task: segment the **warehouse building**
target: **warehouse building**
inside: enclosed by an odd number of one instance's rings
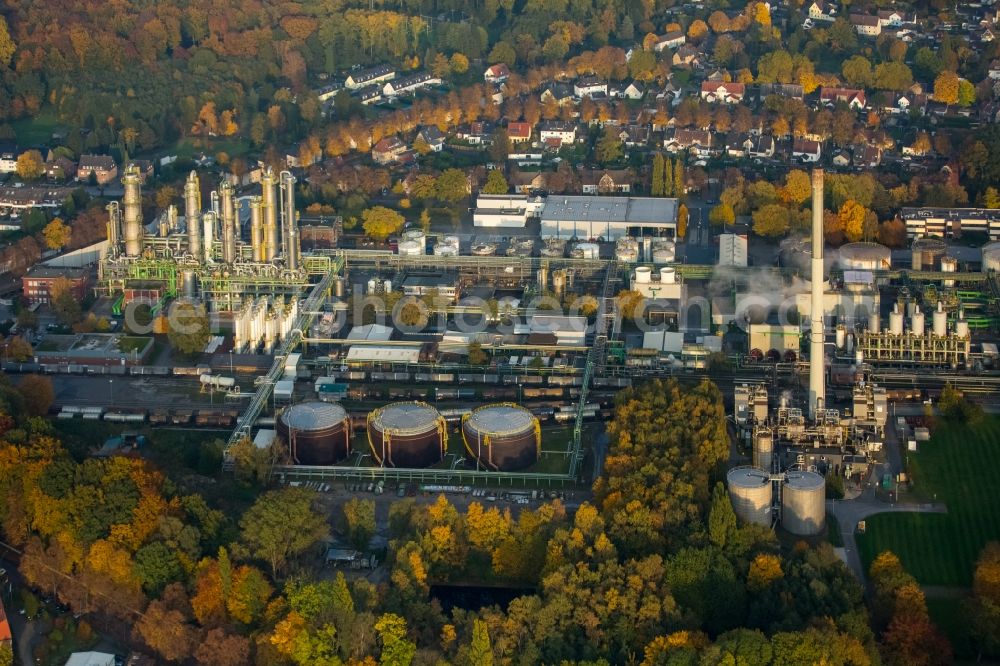
[[[545,237],[613,240],[626,236],[655,236],[672,238],[676,235],[678,200],[671,198],[656,198],[613,196],[549,196],[541,212],[541,235]]]
[[[479,227],[510,228],[524,228],[529,218],[537,217],[543,206],[543,199],[539,197],[529,197],[525,195],[490,195],[482,194],[477,197],[476,206],[473,214],[474,226]]]

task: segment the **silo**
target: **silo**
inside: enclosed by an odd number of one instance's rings
[[[422,402],[400,402],[386,405],[369,413],[367,420],[367,431],[371,451],[377,463],[383,466],[417,468],[430,466],[442,460],[447,444],[447,428],[445,420],[434,407]]]
[[[991,271],[1000,271],[1000,241],[984,244],[981,249],[982,255],[982,269],[984,272]]]
[[[839,265],[844,270],[867,270],[872,271],[891,269],[891,251],[885,246],[880,244],[867,242],[847,243],[839,249]]]
[[[964,316],[964,311],[960,310],[955,327],[955,335],[960,338],[967,338],[969,335],[969,329],[968,322]]]
[[[936,271],[940,265],[941,258],[945,255],[947,248],[945,241],[939,238],[927,237],[915,239],[911,246],[911,265],[913,270]]]
[[[772,470],[774,441],[770,431],[762,431],[755,434],[753,448],[753,462],[755,467],[768,471]]]
[[[143,228],[142,221],[141,180],[138,168],[133,164],[129,164],[126,169],[122,180],[124,188],[123,207],[123,219],[125,246],[125,252],[127,256],[136,257],[142,253]]]
[[[772,490],[770,476],[766,471],[749,467],[739,467],[729,471],[727,475],[727,483],[731,502],[736,516],[744,522],[766,526],[770,527],[772,520]]]
[[[307,465],[332,465],[346,458],[350,450],[350,418],[344,409],[340,404],[312,401],[290,406],[282,412],[276,424],[278,433],[288,445],[292,459],[296,464]]]
[[[462,424],[463,441],[469,456],[478,461],[480,466],[495,471],[514,471],[523,469],[537,462],[540,450],[540,431],[537,418],[528,410],[515,404],[506,403],[481,406],[463,417]]]
[[[791,471],[786,473],[785,481],[782,485],[781,500],[782,506],[781,523],[785,530],[792,534],[802,536],[816,535],[823,531],[825,520],[825,478],[818,473],[807,471]]]
[[[917,305],[911,318],[911,331],[914,335],[921,336],[925,334],[925,315]]]

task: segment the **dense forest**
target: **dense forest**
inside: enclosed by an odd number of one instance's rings
[[[597,481],[595,501],[570,514],[558,501],[518,512],[474,502],[461,511],[442,496],[429,504],[407,499],[392,504],[386,576],[379,582],[318,570],[317,545],[332,533],[362,548],[377,528],[371,500],[338,500],[332,516],[324,512],[312,492],[297,488],[268,490],[238,509],[211,505],[191,486],[191,475],[172,480],[141,457],[92,458],[77,446],[67,449],[44,420],[6,415],[0,434],[0,523],[5,541],[23,551],[19,571],[31,585],[86,614],[86,621],[127,635],[133,644],[169,663],[286,665],[383,664],[815,664],[944,664],[950,661],[949,646],[929,620],[921,590],[890,553],[878,558],[871,570],[876,599],[870,615],[859,585],[828,544],[781,546],[769,530],[738,524],[723,486],[713,481],[729,451],[720,392],[707,381],[695,388],[660,382],[622,392],[609,430],[612,440],[605,474]],[[502,607],[445,611],[431,593],[431,585],[473,581],[531,591]],[[0,393],[7,414],[21,414],[26,396],[6,386]],[[998,592],[984,573],[979,603],[994,604]],[[998,564],[994,549],[988,559],[994,573]]]

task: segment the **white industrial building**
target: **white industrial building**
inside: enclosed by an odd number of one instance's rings
[[[783,354],[787,351],[793,351],[797,354],[799,353],[801,332],[799,326],[787,325],[757,324],[749,324],[749,349],[758,349],[765,353],[773,349]]]
[[[523,228],[529,218],[538,217],[544,205],[542,197],[529,197],[525,195],[490,195],[482,194],[477,197],[476,206],[473,215],[474,226],[479,227],[508,228]]]
[[[980,208],[907,207],[902,209],[901,216],[906,225],[908,237],[914,238],[931,236],[935,237],[950,238],[962,233],[977,232],[988,234],[991,240],[1000,240],[1000,211]]]
[[[746,267],[748,263],[747,237],[745,235],[731,234],[722,234],[719,236],[720,246],[718,265],[725,266]]]
[[[581,316],[549,315],[534,314],[529,320],[528,325],[531,334],[551,334],[555,336],[557,345],[581,346],[585,344],[588,325],[586,318]]]
[[[541,235],[545,237],[614,240],[626,236],[653,236],[676,237],[678,200],[673,198],[658,198],[611,196],[557,196],[549,196],[541,212]]]

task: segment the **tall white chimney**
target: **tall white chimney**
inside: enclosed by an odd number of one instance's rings
[[[812,236],[810,363],[809,400],[809,413],[812,418],[817,417],[817,411],[825,407],[825,372],[823,306],[824,292],[824,250],[823,219],[824,171],[820,168],[812,170]]]

